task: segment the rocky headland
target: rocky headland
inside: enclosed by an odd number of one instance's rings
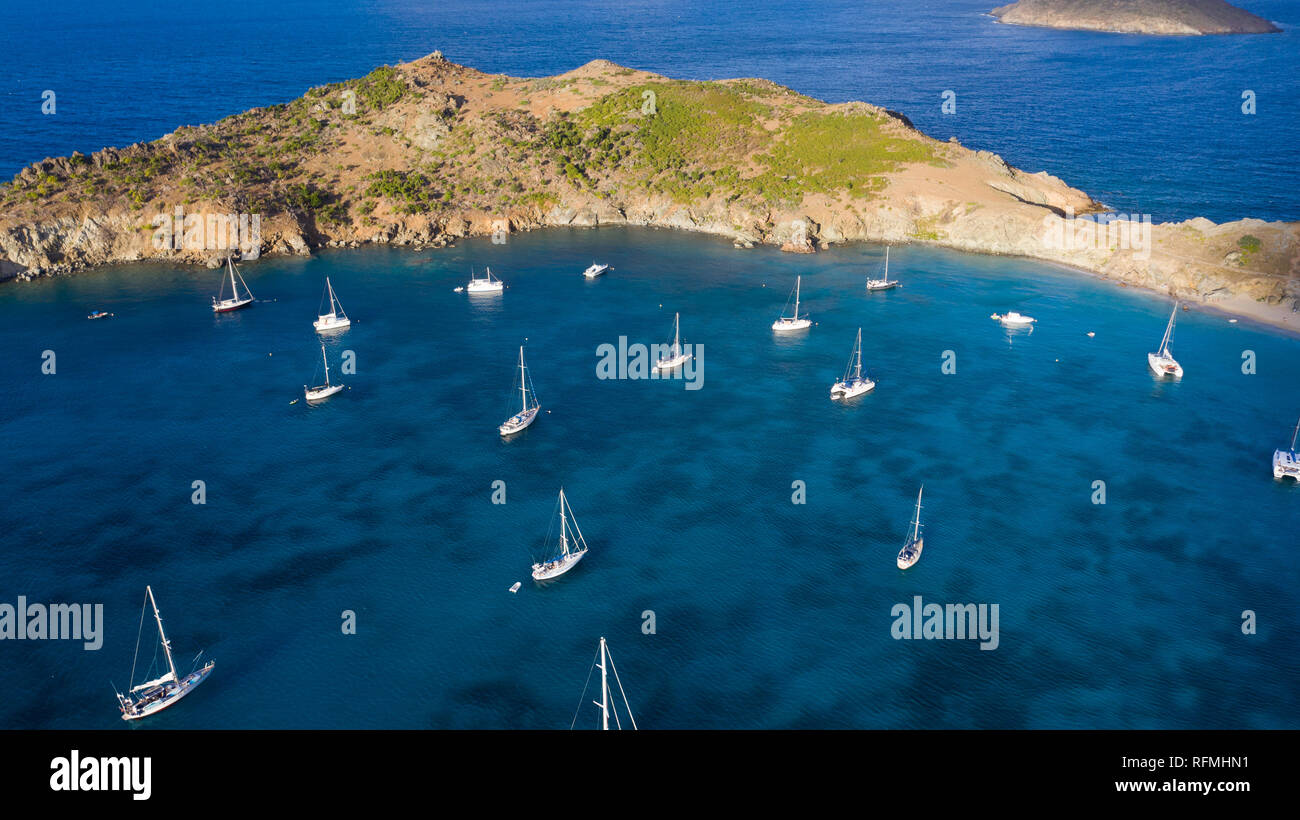
[[[1004,23],[1031,26],[1124,33],[1189,36],[1194,35],[1223,34],[1274,33],[1281,30],[1267,20],[1221,0],[1021,0],[993,9],[990,13]]]

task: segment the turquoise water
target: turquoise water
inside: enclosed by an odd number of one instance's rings
[[[150,264],[0,288],[0,470],[7,479],[0,515],[2,599],[104,603],[105,647],[92,653],[73,642],[0,642],[0,727],[121,727],[110,684],[127,685],[145,583],[153,584],[182,672],[201,648],[217,670],[189,699],[141,727],[568,727],[600,636],[606,636],[641,727],[1297,727],[1300,487],[1272,480],[1268,457],[1288,439],[1300,407],[1300,340],[1202,312],[1181,313],[1173,348],[1188,373],[1179,384],[1153,381],[1144,362],[1168,320],[1167,300],[1033,262],[901,246],[890,257],[903,289],[869,297],[861,287],[883,250],[862,245],[801,257],[668,230],[554,230],[426,252],[380,248],[250,262],[243,272],[263,305],[221,318],[207,308],[220,273]],[[598,380],[596,350],[601,343],[665,341],[680,310],[684,342],[704,345],[701,390],[677,381]],[[1001,644],[891,639],[891,608],[918,595],[927,602],[999,604]],[[317,408],[293,403],[320,360],[311,324],[328,274],[355,325],[326,343],[335,368],[344,349],[357,356],[347,391]],[[592,551],[574,571],[543,589],[527,578],[562,484]],[[515,441],[501,441],[517,347],[524,340],[544,415]],[[874,392],[845,406],[827,399],[861,327]],[[920,483],[925,482],[926,552],[910,572],[894,567]],[[814,329],[783,340],[769,330],[799,273]],[[487,263],[510,285],[503,297],[472,300],[451,290]],[[1038,317],[1034,332],[1010,334],[987,317],[1011,309]],[[595,282],[579,275],[594,257],[615,267]],[[341,634],[341,611],[357,612],[357,635]],[[207,504],[191,504],[191,481],[206,481]],[[1257,614],[1258,634],[1241,634],[1243,609]],[[55,351],[57,373],[40,373],[42,350]],[[1258,374],[1241,373],[1242,351],[1255,351]],[[495,480],[507,482],[507,504],[490,503]],[[1091,504],[1094,480],[1106,481],[1107,504]],[[806,505],[791,503],[793,481],[806,482]],[[956,374],[940,372],[944,350],[956,353]],[[657,634],[642,634],[644,611],[654,610]],[[110,321],[85,321],[93,308],[116,312]]]

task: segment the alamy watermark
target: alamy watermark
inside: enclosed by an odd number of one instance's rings
[[[995,650],[999,644],[999,604],[923,604],[922,596],[916,595],[911,606],[905,603],[895,604],[890,613],[895,619],[891,627],[891,635],[895,640],[912,639],[980,639],[980,650]]]
[[[681,355],[688,357],[682,364],[669,368],[661,368],[656,365],[673,355],[673,345],[665,343],[646,344],[640,343],[629,344],[626,336],[620,336],[617,345],[605,342],[596,348],[596,374],[598,379],[674,379],[685,380],[685,390],[699,390],[703,385],[704,346],[700,344],[680,344]]]
[[[1063,217],[1052,214],[1043,217],[1044,232],[1041,239],[1046,248],[1056,250],[1100,250],[1121,249],[1134,250],[1138,259],[1149,259],[1152,245],[1152,218],[1150,214],[1107,214],[1076,216],[1072,207],[1067,207]]]
[[[25,596],[19,595],[16,604],[0,603],[0,640],[80,640],[84,642],[84,649],[92,651],[100,649],[102,645],[103,604],[56,604],[28,603]]]
[[[239,250],[244,258],[252,259],[260,255],[261,239],[261,214],[236,213],[224,214],[203,212],[186,214],[181,206],[177,206],[172,214],[161,212],[154,217],[153,247],[157,250]]]

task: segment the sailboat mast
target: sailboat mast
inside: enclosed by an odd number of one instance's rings
[[[521,412],[528,411],[526,385],[526,373],[524,359],[523,346],[520,346],[520,365],[521,373],[520,377],[521,397],[522,405]]]
[[[680,352],[680,344],[679,339],[680,335],[679,330],[679,320],[680,314],[675,312],[675,330],[674,341],[672,350],[672,354],[675,358]]]
[[[321,345],[325,376],[325,383],[327,387],[330,385],[329,378],[328,363],[324,345]]]
[[[856,357],[855,378],[860,380],[861,376],[861,328],[860,328],[857,335],[856,352]]]
[[[885,265],[884,280],[888,281],[889,252],[890,248],[887,244],[886,253]]]
[[[1160,347],[1159,352],[1162,356],[1167,355],[1167,350],[1177,313],[1178,304],[1176,301]]]
[[[561,547],[562,555],[567,556],[569,553],[567,537],[567,532],[565,508],[565,500],[563,491],[561,488],[560,493],[561,534]]]
[[[159,629],[160,636],[173,682],[178,680],[169,642],[166,638],[162,623],[161,617],[150,585],[146,587],[154,611],[157,624]]]
[[[600,706],[602,711],[602,730],[609,730],[608,692],[609,693],[607,681],[607,651],[605,638],[602,636],[600,640],[601,663],[600,666],[602,674],[601,684],[602,688],[602,697]]]
[[[336,298],[329,278],[327,276],[327,288],[329,292],[331,314],[336,314],[336,305],[335,307]]]
[[[921,499],[923,491],[923,484],[918,494],[918,499],[916,509],[912,541],[916,540],[919,533],[919,515],[921,507]]]
[[[793,318],[796,320],[799,318],[799,309],[800,287],[801,276],[797,276],[796,285],[796,298]]]
[[[1297,437],[1300,436],[1300,420],[1298,420],[1297,425],[1294,431],[1290,449],[1294,453]]]

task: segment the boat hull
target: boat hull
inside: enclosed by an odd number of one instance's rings
[[[538,406],[529,410],[515,415],[499,426],[499,432],[502,437],[513,435],[518,433],[529,427],[535,421],[540,409],[540,404]]]
[[[686,362],[691,359],[691,355],[683,353],[675,357],[659,360],[655,366],[655,370],[660,371],[672,370],[681,366]]]
[[[338,384],[304,389],[304,396],[307,402],[314,403],[322,401],[340,392],[344,388],[344,384]]]
[[[313,324],[314,329],[319,333],[343,330],[349,327],[351,323],[349,318],[345,317],[341,319],[334,315],[327,315],[318,318]]]
[[[923,548],[923,537],[913,542],[909,542],[900,552],[897,558],[897,565],[899,569],[907,569],[914,565],[920,559]]]
[[[236,299],[224,300],[219,302],[213,301],[212,308],[215,313],[226,313],[242,309],[252,305],[254,301],[252,298],[246,299]]]
[[[807,319],[799,319],[793,320],[779,319],[772,324],[772,329],[777,332],[787,332],[808,329],[811,325],[811,321]]]
[[[863,379],[856,382],[838,382],[831,388],[830,395],[831,400],[850,399],[862,395],[873,390],[875,386],[875,382],[869,379]]]
[[[1276,450],[1273,456],[1273,474],[1276,479],[1292,478],[1300,484],[1300,459],[1294,451]]]
[[[215,662],[211,661],[201,669],[191,673],[184,678],[180,682],[169,687],[169,692],[160,698],[142,706],[123,712],[122,719],[127,721],[142,719],[158,712],[172,705],[184,697],[207,678],[215,666]]]
[[[544,563],[534,564],[532,570],[533,579],[539,581],[551,580],[565,574],[578,564],[585,555],[587,550],[583,550],[572,553],[558,560]]]
[[[867,292],[883,291],[899,287],[901,283],[895,280],[891,281],[881,280],[868,280],[866,287]]]
[[[1158,376],[1164,377],[1181,378],[1183,375],[1183,369],[1179,363],[1171,357],[1163,357],[1155,353],[1148,353],[1148,363],[1151,370]]]
[[[470,283],[465,286],[465,291],[471,295],[484,295],[499,294],[503,293],[504,285],[499,282],[494,282],[489,284],[477,283]]]

